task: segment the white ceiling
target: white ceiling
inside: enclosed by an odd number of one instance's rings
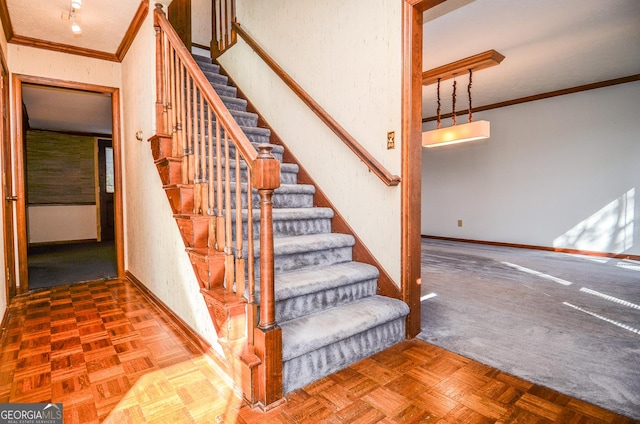
[[[423,69],[428,70],[493,48],[506,57],[500,65],[479,71],[473,75],[473,103],[476,107],[517,98],[640,73],[640,0],[449,0],[424,13]],[[6,0],[14,35],[111,53],[116,52],[140,4],[140,0],[84,0],[76,18],[82,29],[82,36],[72,36],[69,18],[70,0]],[[110,124],[110,114],[102,117],[96,110],[106,110],[105,99],[91,93],[78,92],[66,93],[62,90],[48,90],[34,86],[25,91],[25,102],[32,126],[61,130],[103,133]],[[423,87],[423,117],[436,115],[436,85]],[[467,75],[458,78],[457,111],[467,108],[466,90]],[[441,83],[442,113],[451,112],[451,80]]]
[[[115,54],[140,4],[140,0],[83,0],[81,8],[76,11],[76,21],[82,29],[82,34],[76,37],[71,30],[71,21],[69,17],[71,0],[6,0],[9,15],[14,33],[21,36]]]
[[[640,0],[450,0],[424,13],[423,69],[427,70],[492,49],[506,56],[500,65],[473,73],[472,98],[475,107],[640,73]],[[423,87],[423,118],[436,115],[436,84]],[[457,110],[467,109],[467,90],[468,75],[457,77]],[[442,114],[451,112],[452,79],[441,82]]]

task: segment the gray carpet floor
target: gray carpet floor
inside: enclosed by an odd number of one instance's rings
[[[633,418],[640,419],[640,262],[525,249],[516,249],[475,244],[422,239],[422,332],[418,338],[525,379]]]
[[[117,278],[117,268],[114,241],[99,242],[94,242],[34,247],[29,248],[28,255],[28,268],[29,290],[46,288],[81,282]]]

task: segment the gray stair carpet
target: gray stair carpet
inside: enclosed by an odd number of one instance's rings
[[[379,270],[371,265],[352,261],[352,249],[355,242],[353,236],[331,232],[332,209],[313,207],[314,186],[297,184],[298,165],[282,163],[281,187],[276,190],[273,197],[276,319],[282,330],[283,344],[283,384],[284,394],[297,389],[393,345],[405,338],[405,318],[409,311],[408,306],[401,301],[376,294]],[[246,111],[247,101],[238,97],[236,88],[229,85],[227,77],[220,74],[220,67],[212,63],[210,58],[193,55],[195,60],[236,121],[254,145],[269,142],[269,130],[257,127],[257,115]],[[255,237],[259,235],[259,210],[253,210]],[[259,281],[259,244],[255,244],[256,280]],[[282,146],[274,146],[273,155],[282,162]],[[240,178],[246,182],[246,164],[241,163]],[[231,179],[235,181],[235,163],[230,163]],[[253,193],[253,206],[258,205],[257,193]],[[243,220],[248,220],[246,208],[242,213]],[[246,184],[242,184],[243,194],[247,189]],[[256,297],[260,297],[258,281]]]

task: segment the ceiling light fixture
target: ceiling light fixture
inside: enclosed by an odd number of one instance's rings
[[[71,0],[71,4],[69,14],[69,18],[72,22],[71,28],[74,35],[80,35],[82,32],[81,28],[76,21],[76,10],[81,8],[82,2],[81,0]]]
[[[505,57],[494,50],[491,50],[423,73],[423,84],[427,85],[437,81],[437,126],[435,130],[423,132],[422,137],[422,146],[430,148],[490,138],[490,122],[484,120],[473,122],[472,111],[472,98],[471,94],[473,70],[481,69],[499,64]],[[456,75],[463,70],[468,71],[469,79],[467,88],[468,96],[468,123],[456,125],[456,93],[457,83],[455,79]],[[452,96],[452,127],[441,128],[441,116],[440,87],[441,79],[454,78]]]
[[[71,17],[72,23],[71,28],[74,35],[80,35],[82,32],[81,28],[77,23],[75,20],[75,10],[72,9],[72,11],[70,15]]]

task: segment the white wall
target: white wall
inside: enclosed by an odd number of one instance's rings
[[[58,52],[13,44],[8,44],[9,65],[12,73],[51,78],[61,80],[92,84],[100,85],[108,87],[119,87],[121,79],[121,67],[119,63]]]
[[[29,243],[42,243],[60,241],[69,241],[97,239],[97,214],[95,205],[54,205],[50,206],[28,206],[29,233]]]
[[[191,12],[192,34],[192,42],[209,47],[212,37],[212,0],[191,0]]]
[[[473,114],[475,120],[491,120],[491,139],[486,141],[423,150],[422,234],[467,239],[640,255],[640,120],[638,116],[640,81]],[[459,219],[463,220],[463,227],[456,226]]]
[[[304,89],[393,174],[401,173],[401,128],[402,2],[394,0],[354,0],[346,2],[338,0],[275,0],[267,2],[256,0],[242,0],[237,3],[237,18],[243,27]],[[395,281],[400,282],[400,259],[401,187],[388,187],[364,166],[361,162],[266,66],[239,37],[238,44],[221,56],[220,62],[284,141]],[[386,150],[386,133],[395,130],[397,149]]]
[[[126,262],[125,268],[148,287],[151,291],[211,344],[217,348],[217,336],[190,263],[181,237],[152,157],[150,145],[147,139],[155,134],[155,38],[153,24],[153,13],[150,13],[122,63],[123,87],[122,103],[123,115],[123,147],[125,186],[124,198]],[[142,131],[143,141],[135,140],[136,131]]]

